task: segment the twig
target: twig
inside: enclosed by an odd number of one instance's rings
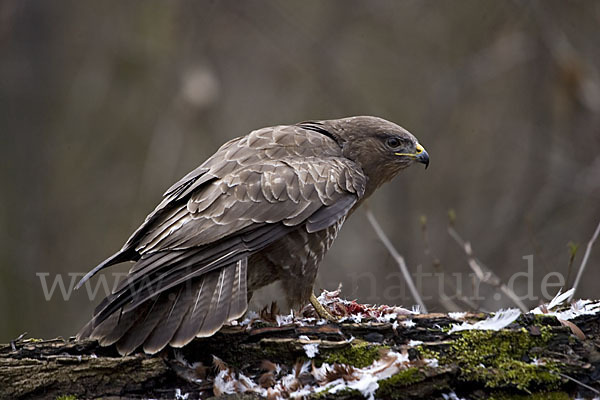
[[[23,339],[28,333],[29,332],[24,332],[16,338],[10,341],[11,350],[16,351],[16,343],[17,343]]]
[[[423,240],[425,248],[424,252],[426,257],[431,258],[434,269],[438,272],[445,273],[443,265],[438,257],[433,252],[431,249],[427,229],[427,218],[424,214],[420,219]],[[462,292],[452,281],[444,280],[444,286],[447,286],[454,291],[456,299],[462,302],[473,310],[480,310],[479,305],[467,297]],[[448,312],[456,311],[463,311],[453,299],[447,296],[442,292],[440,295],[440,302]]]
[[[579,245],[572,242],[569,242],[567,245],[569,249],[569,260],[567,270],[567,276],[565,280],[567,283],[567,285],[570,280],[571,274],[572,273],[575,259]]]
[[[529,310],[525,305],[518,297],[514,291],[509,288],[506,284],[502,283],[499,277],[495,274],[473,255],[472,249],[470,243],[463,240],[454,228],[450,225],[448,228],[448,232],[453,239],[463,248],[468,259],[468,264],[475,274],[478,279],[479,279],[484,283],[488,284],[497,288],[501,291],[523,312],[528,312]]]
[[[562,373],[558,372],[557,371],[557,375],[561,376],[563,378],[570,380],[583,387],[599,395],[600,395],[600,391],[599,391],[592,387],[574,378]]]
[[[589,242],[588,242],[584,256],[574,283],[572,287],[574,290],[572,294],[569,298],[569,301],[571,301],[576,291],[586,266],[593,245],[597,239],[600,234],[600,221],[593,235]]]
[[[428,313],[427,309],[415,285],[409,272],[404,259],[396,250],[373,215],[369,208],[366,208],[366,216],[378,237],[387,249],[390,254],[396,261],[410,290],[414,300],[420,306],[423,313]]]

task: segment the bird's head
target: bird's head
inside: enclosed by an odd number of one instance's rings
[[[364,171],[374,189],[392,178],[401,170],[409,166],[415,162],[422,163],[427,167],[429,163],[429,154],[413,135],[405,129],[393,123],[378,117],[360,116],[319,122],[336,140],[342,148],[344,156],[356,162]]]

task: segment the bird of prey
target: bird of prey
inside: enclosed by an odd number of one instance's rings
[[[196,337],[211,336],[227,322],[242,316],[254,291],[275,281],[281,281],[289,304],[298,308],[310,301],[320,310],[312,290],[319,264],[348,216],[381,185],[415,162],[429,164],[429,155],[412,134],[398,125],[377,117],[360,116],[340,119],[316,121],[262,128],[226,143],[202,164],[168,189],[162,201],[131,236],[122,249],[98,265],[79,282],[78,287],[99,271],[109,266],[128,261],[134,262],[125,280],[96,309],[92,318],[77,337],[97,339],[101,346],[115,344],[120,354],[129,354],[141,346],[146,353],[153,354],[167,346],[182,347]]]

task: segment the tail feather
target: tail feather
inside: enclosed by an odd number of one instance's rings
[[[127,333],[120,338],[117,343],[117,349],[121,355],[126,355],[131,353],[137,348],[142,345],[160,321],[170,309],[175,299],[173,293],[161,293],[154,301],[150,301],[151,305],[143,315],[127,332]],[[136,309],[130,312],[137,313]]]
[[[247,308],[247,259],[246,258],[181,284],[172,289],[159,293],[154,299],[150,299],[132,308],[130,303],[118,309],[96,325],[97,315],[78,333],[78,338],[96,338],[103,347],[116,343],[117,349],[123,355],[129,354],[142,345],[146,353],[153,354],[161,350],[168,344],[174,347],[182,347],[196,337],[210,336],[223,326],[225,322],[242,316]]]
[[[173,337],[170,342],[171,346],[176,347],[182,347],[192,340],[200,329],[209,309],[211,300],[219,279],[220,271],[214,271],[203,276],[202,281],[194,297],[189,301],[190,305],[188,310],[182,321],[180,326]]]
[[[77,339],[79,340],[88,338],[98,340],[99,344],[103,346],[108,346],[118,341],[136,322],[145,311],[145,308],[147,308],[148,304],[144,304],[134,313],[124,313],[120,309],[98,324],[97,319],[93,318],[83,327],[77,335]]]
[[[196,334],[196,337],[205,337],[210,336],[220,329],[226,321],[229,313],[234,276],[236,268],[234,264],[220,270],[218,282],[213,294],[208,311],[201,328]]]
[[[92,333],[92,338],[97,338],[100,344],[104,346],[112,345],[122,338],[127,332],[140,318],[144,313],[142,309],[140,309],[133,313],[124,313],[120,310],[114,313],[108,318],[97,326]]]
[[[248,304],[247,301],[248,298],[247,293],[247,258],[244,258],[236,263],[236,267],[233,284],[229,313],[227,320],[232,320],[241,317],[246,312]]]
[[[92,332],[94,327],[93,326],[94,319],[92,319],[77,333],[76,338],[77,342],[78,341],[90,338]]]
[[[196,281],[190,285],[182,285],[177,292],[177,297],[171,308],[164,319],[159,322],[145,342],[143,347],[146,354],[153,354],[163,349],[170,341],[181,324],[184,317],[190,307],[191,300],[199,287],[200,281]]]

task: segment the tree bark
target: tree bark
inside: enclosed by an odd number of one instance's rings
[[[305,347],[306,343],[317,344],[318,352],[311,361],[315,368],[323,363],[351,365],[355,368],[366,368],[390,350],[409,356],[405,368],[393,376],[379,381],[375,398],[435,399],[451,392],[465,398],[487,398],[492,395],[513,396],[535,393],[550,393],[557,398],[570,398],[576,394],[592,397],[600,387],[600,317],[596,315],[581,316],[565,324],[550,316],[521,315],[514,323],[499,331],[470,330],[448,334],[449,326],[461,323],[443,314],[400,316],[396,324],[372,322],[278,326],[274,323],[254,322],[252,327],[228,326],[213,336],[196,340],[181,350],[169,348],[152,357],[139,352],[125,357],[119,356],[114,347],[100,347],[95,341],[19,339],[0,347],[0,399],[47,399],[140,398],[174,399],[178,393],[190,400],[214,396],[214,379],[219,370],[231,370],[233,376],[240,372],[265,389],[284,374],[293,372],[297,364],[309,360]],[[314,396],[323,399],[361,399],[365,396],[356,390],[346,390],[330,393],[326,390]],[[227,398],[244,399],[261,398],[256,392],[230,394]],[[308,373],[303,383],[315,387],[321,384]],[[484,314],[467,314],[466,319],[472,321],[489,317]],[[280,372],[272,372],[265,360],[280,366]],[[214,355],[220,359],[214,367]]]

